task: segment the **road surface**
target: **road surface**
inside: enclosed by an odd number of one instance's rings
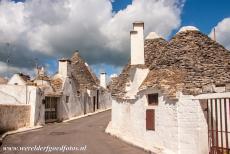
[[[29,154],[33,153],[37,154],[44,153],[56,154],[61,153],[91,154],[148,154],[141,149],[137,148],[122,141],[105,133],[104,131],[107,125],[110,120],[111,115],[111,111],[104,112],[93,115],[83,118],[71,121],[64,123],[58,123],[48,124],[44,127],[40,129],[22,133],[7,136],[4,140],[2,145],[0,149],[0,153],[9,154],[15,154],[13,153],[22,154]],[[17,148],[21,148],[20,150]]]

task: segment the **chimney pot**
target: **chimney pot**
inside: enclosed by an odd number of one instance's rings
[[[59,69],[58,73],[64,77],[65,78],[66,77],[70,77],[71,75],[71,61],[68,59],[62,58],[64,59],[60,59],[59,62]]]
[[[104,88],[106,88],[106,74],[107,73],[103,72],[101,73],[100,74],[100,86]]]
[[[145,64],[144,53],[144,23],[142,22],[136,22],[134,23],[133,24],[133,29],[131,32],[130,30],[131,47],[131,65]]]

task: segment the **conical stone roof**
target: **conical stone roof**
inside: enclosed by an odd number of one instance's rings
[[[225,86],[230,83],[230,52],[221,45],[214,41],[206,35],[196,30],[189,30],[178,33],[169,41],[168,45],[164,47],[163,53],[161,55],[150,67],[151,71],[146,79],[143,83],[140,89],[147,87],[152,87],[158,82],[162,80],[174,80],[174,77],[168,78],[167,79],[161,75],[156,75],[155,71],[170,70],[172,74],[175,70],[177,74],[179,73],[183,74],[183,78],[182,78],[176,83],[174,83],[174,86],[181,85],[181,89],[184,94],[189,94],[196,95],[201,93],[205,93],[204,87],[208,85]],[[163,85],[159,85],[157,86],[169,88],[167,84]],[[152,78],[151,74],[155,74],[155,79]]]
[[[147,68],[151,66],[151,64],[155,63],[158,58],[163,52],[163,47],[167,45],[167,41],[162,38],[158,37],[157,38],[153,37],[148,37],[145,39],[144,46],[145,66],[131,66],[130,60],[129,62],[123,69],[120,75],[116,78],[115,83],[111,83],[110,87],[109,87],[113,96],[116,96],[117,98],[121,98],[125,95],[126,91],[125,92],[126,83],[128,83],[130,78],[130,72],[133,67],[139,67],[143,68],[143,67]]]
[[[86,63],[80,55],[79,52],[75,52],[72,57],[71,60],[71,66],[72,70],[71,70],[73,77],[78,81],[76,82],[80,84],[80,89],[84,89],[85,88],[90,89],[94,89],[98,86],[99,82],[99,81],[96,76],[87,65]]]

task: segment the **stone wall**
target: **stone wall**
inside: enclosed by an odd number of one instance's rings
[[[0,134],[1,134],[7,131],[14,130],[19,129],[17,128],[28,127],[30,124],[30,115],[31,109],[30,105],[10,105],[0,104]]]

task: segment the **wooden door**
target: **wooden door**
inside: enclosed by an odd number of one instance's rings
[[[146,130],[155,130],[155,110],[153,109],[147,109],[146,112]]]
[[[45,100],[45,121],[46,123],[50,122],[54,122],[57,121],[57,102],[58,98],[56,97],[46,97]]]

